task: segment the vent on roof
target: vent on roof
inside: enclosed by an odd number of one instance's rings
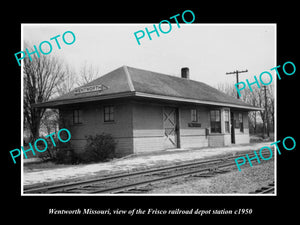
[[[181,68],[181,77],[187,79],[189,79],[189,68],[187,67],[183,67],[185,68]]]

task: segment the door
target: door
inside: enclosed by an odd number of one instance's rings
[[[234,114],[231,110],[230,114],[231,120],[231,143],[234,144],[235,144],[235,125]]]
[[[163,117],[164,137],[164,147],[165,149],[176,148],[178,147],[178,123],[178,112],[177,108],[171,107],[164,107],[163,113]]]

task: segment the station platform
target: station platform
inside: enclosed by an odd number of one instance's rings
[[[262,143],[253,143],[245,145],[235,145],[224,147],[193,149],[175,149],[138,155],[132,155],[121,158],[114,159],[108,162],[72,165],[55,165],[51,168],[45,168],[41,167],[37,168],[27,168],[26,163],[23,166],[23,173],[21,176],[22,182],[24,186],[32,186],[39,185],[43,183],[51,184],[55,184],[70,181],[89,179],[98,176],[104,176],[117,173],[128,172],[143,169],[145,169],[162,166],[167,166],[173,164],[182,163],[186,161],[205,159],[222,156],[223,155],[240,153],[240,152],[252,150],[257,150],[265,146],[270,146],[270,142],[264,142]]]

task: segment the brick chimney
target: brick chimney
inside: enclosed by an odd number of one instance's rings
[[[189,76],[189,68],[188,67],[184,67],[182,68],[181,69],[181,77],[187,79],[191,78]]]

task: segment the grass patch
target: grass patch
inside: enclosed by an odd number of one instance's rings
[[[57,164],[51,161],[44,162],[42,161],[40,162],[26,163],[25,162],[23,166],[24,172],[29,172],[43,170],[47,169],[51,169],[64,168],[71,167],[72,165],[61,164]]]

